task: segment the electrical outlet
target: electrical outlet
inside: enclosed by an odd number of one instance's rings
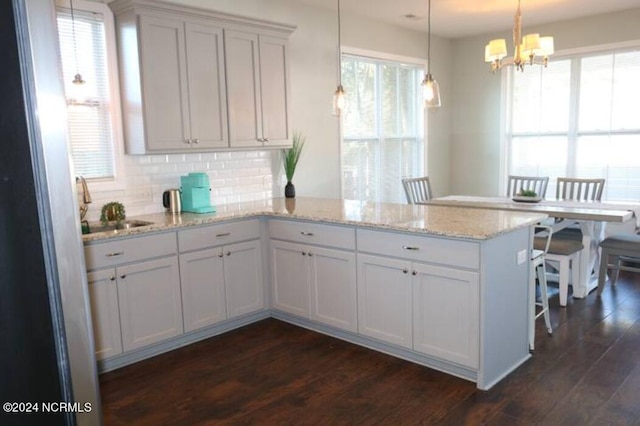
[[[527,260],[527,250],[522,250],[517,252],[517,264],[519,265],[525,263]]]

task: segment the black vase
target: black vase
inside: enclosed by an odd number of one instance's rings
[[[288,181],[286,185],[285,186],[285,197],[288,198],[295,198],[295,188],[291,181]]]

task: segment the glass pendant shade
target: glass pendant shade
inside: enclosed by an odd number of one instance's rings
[[[431,74],[427,74],[422,82],[424,98],[424,103],[425,107],[441,107],[441,102],[439,86],[437,82]]]
[[[439,86],[431,73],[431,0],[428,0],[428,26],[427,37],[428,35],[427,44],[427,72],[423,81],[422,82],[424,102],[424,107],[429,108],[436,108],[441,106],[441,102]]]
[[[345,105],[345,93],[342,85],[339,85],[334,93],[333,98],[333,115],[340,115]]]

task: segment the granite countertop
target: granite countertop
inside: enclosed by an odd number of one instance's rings
[[[483,240],[520,228],[529,226],[547,218],[545,214],[458,207],[380,203],[352,200],[299,197],[292,199],[278,198],[217,206],[217,212],[205,214],[183,213],[176,215],[161,213],[129,217],[128,220],[150,221],[154,224],[130,229],[95,233],[82,235],[83,242],[91,242],[127,236],[215,223],[226,220],[264,216],[290,218],[348,225],[361,226],[466,239]]]

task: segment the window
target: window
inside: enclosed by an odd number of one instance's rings
[[[603,200],[618,201],[640,201],[640,168],[637,163],[640,156],[640,76],[640,48],[601,53],[594,53],[554,59],[547,68],[532,68],[510,75],[510,103],[507,134],[510,174],[550,176],[548,195],[555,195],[555,177],[606,178]]]
[[[400,178],[410,176],[422,176],[424,171],[423,110],[419,87],[424,71],[422,66],[352,55],[344,55],[342,62],[342,82],[347,94],[342,119],[342,178],[343,198],[350,199],[406,203]]]
[[[108,60],[109,38],[113,39],[112,17],[107,5],[74,0],[74,18],[72,22],[70,9],[58,0],[57,21],[65,94],[67,100],[70,149],[75,173],[94,181],[113,181],[116,176],[116,162],[115,157],[118,136],[117,115],[117,97],[114,84],[110,81],[115,66]],[[78,71],[86,83],[81,85],[72,83]]]

